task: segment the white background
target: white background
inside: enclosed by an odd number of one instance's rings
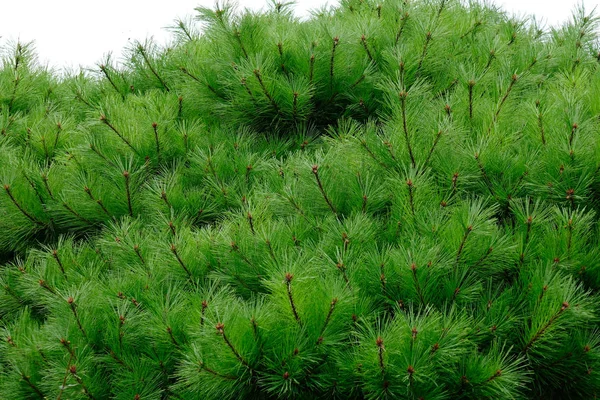
[[[0,47],[6,45],[8,40],[35,41],[40,61],[54,67],[74,68],[92,66],[101,59],[104,54],[111,51],[118,60],[122,50],[130,40],[142,40],[151,36],[161,43],[166,43],[171,35],[164,28],[172,24],[176,18],[195,14],[194,8],[200,5],[214,7],[214,0],[171,0],[167,1],[119,0],[6,0],[0,0]],[[508,12],[520,15],[534,14],[549,24],[556,25],[568,19],[580,0],[490,0]],[[301,16],[306,16],[309,10],[325,5],[327,0],[298,0],[294,10]],[[254,9],[264,8],[268,0],[240,0],[238,6]],[[600,0],[583,0],[587,12],[600,5]],[[336,4],[336,0],[328,0],[330,4]]]

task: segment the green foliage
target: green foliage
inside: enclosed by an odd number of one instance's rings
[[[596,398],[600,392],[600,316],[597,304],[600,285],[600,145],[600,61],[597,18],[578,9],[564,26],[544,30],[533,21],[514,18],[487,4],[449,0],[344,0],[339,7],[317,10],[307,21],[294,17],[290,4],[275,3],[265,12],[238,11],[229,3],[197,9],[196,18],[175,21],[173,46],[164,49],[150,40],[132,44],[119,67],[108,54],[93,71],[61,75],[38,64],[32,44],[14,43],[4,49],[0,71],[0,395],[1,399],[263,399],[286,398],[445,399]]]

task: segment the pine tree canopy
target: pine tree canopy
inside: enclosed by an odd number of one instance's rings
[[[109,54],[93,69],[63,74],[38,63],[32,43],[13,43],[3,50],[0,71],[0,399],[79,399],[247,399],[593,399],[600,395],[600,96],[600,19],[580,8],[559,28],[543,28],[533,19],[513,17],[487,2],[452,0],[343,0],[338,7],[318,9],[308,20],[295,17],[292,4],[274,2],[263,12],[244,11],[228,3],[196,9],[193,17],[174,22],[172,44],[165,48],[150,40],[134,42],[119,64]]]

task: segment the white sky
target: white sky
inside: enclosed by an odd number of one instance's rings
[[[0,46],[4,45],[8,40],[35,41],[40,61],[56,67],[92,66],[108,52],[112,52],[115,58],[119,58],[122,50],[130,40],[143,40],[151,35],[161,43],[167,42],[171,35],[163,28],[172,24],[175,18],[195,14],[194,8],[200,5],[210,7],[214,6],[214,0],[172,0],[166,1],[128,0],[14,0],[0,0]],[[576,5],[582,0],[491,0],[496,4],[500,5],[506,10],[520,15],[534,14],[549,24],[558,24],[569,18]],[[336,4],[338,0],[297,0],[295,10],[298,15],[307,15],[307,11],[321,6],[327,3]],[[241,0],[237,3],[242,7],[257,9],[264,8],[268,0]],[[583,0],[587,11],[600,5],[600,0]],[[600,13],[600,7],[596,10]]]

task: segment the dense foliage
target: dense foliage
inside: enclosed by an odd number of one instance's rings
[[[197,20],[175,22],[173,46],[164,49],[149,41],[134,44],[119,67],[107,56],[94,70],[61,75],[38,64],[31,44],[16,43],[5,49],[0,74],[0,393],[1,399],[169,399],[304,398],[499,399],[527,398],[594,399],[600,392],[600,228],[600,60],[597,18],[580,10],[560,28],[542,29],[533,21],[511,17],[490,5],[454,0],[344,0],[338,8],[319,10],[308,21],[295,18],[290,5],[275,3],[265,13],[239,12],[227,4],[198,9]]]

